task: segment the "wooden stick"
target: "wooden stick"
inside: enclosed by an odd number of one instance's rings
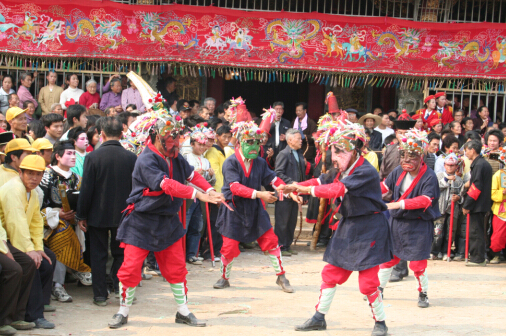
[[[317,221],[310,246],[310,250],[313,251],[315,250],[316,246],[321,230],[322,221],[324,216],[325,206],[327,200],[323,198],[320,198],[319,212],[318,214]],[[322,167],[321,174],[325,173],[326,171],[325,160],[326,162],[326,149],[324,145],[323,144],[322,153]]]
[[[447,261],[450,262],[451,250],[452,243],[452,239],[454,219],[454,202],[452,199],[451,206],[451,214],[450,221],[448,245],[447,254]]]

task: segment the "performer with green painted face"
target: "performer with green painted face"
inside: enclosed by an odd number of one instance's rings
[[[224,181],[222,191],[227,203],[232,207],[234,212],[224,206],[220,207],[216,224],[218,231],[223,237],[223,245],[221,251],[221,278],[215,283],[214,288],[219,289],[230,287],[229,279],[234,259],[240,255],[239,243],[257,241],[262,251],[268,253],[277,276],[277,283],[285,292],[293,293],[294,291],[285,275],[280,248],[278,244],[278,239],[273,230],[269,215],[261,202],[272,203],[278,199],[273,192],[261,191],[261,186],[271,185],[279,191],[283,191],[286,186],[268,166],[266,161],[259,156],[260,146],[263,131],[252,121],[235,123],[232,128],[232,132],[238,140],[234,154],[225,160],[222,171],[223,171]],[[297,197],[290,193],[291,198]]]

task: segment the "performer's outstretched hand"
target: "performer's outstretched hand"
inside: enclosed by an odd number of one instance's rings
[[[301,186],[296,184],[292,184],[297,192],[300,194],[310,194],[311,192],[311,186]]]
[[[276,188],[276,189],[279,193],[280,190],[282,190],[284,194],[288,194],[293,192],[293,191],[297,190],[296,188],[296,184],[295,182],[289,185],[281,185]]]
[[[196,198],[200,199],[199,200],[204,202],[216,204],[222,201],[220,197],[219,196],[215,196],[210,194],[206,194],[198,191],[196,194]]]
[[[265,202],[268,203],[272,203],[276,201],[277,201],[277,197],[274,196],[275,193],[274,192],[264,191],[257,191],[256,196],[256,197],[261,199]]]
[[[225,200],[225,198],[223,194],[221,193],[216,192],[215,190],[211,190],[210,192],[209,190],[209,195],[217,197],[219,197],[222,202],[226,201]]]
[[[388,210],[395,210],[400,209],[401,205],[401,203],[399,202],[393,202],[389,203],[386,203]]]
[[[299,204],[302,204],[303,202],[303,198],[300,196],[295,195],[292,193],[289,194],[289,195],[291,199]]]

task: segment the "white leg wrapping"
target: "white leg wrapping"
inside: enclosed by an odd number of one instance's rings
[[[330,306],[333,300],[336,290],[336,286],[334,286],[334,287],[322,289],[320,291],[320,295],[316,309],[317,311],[323,314],[327,314],[330,308]]]
[[[385,288],[385,287],[389,280],[392,272],[393,271],[393,267],[389,268],[379,269],[378,276],[380,283],[380,287]]]
[[[384,308],[381,291],[378,290],[372,294],[367,296],[369,304],[370,305],[374,320],[376,321],[384,321],[386,316],[385,315]]]
[[[425,269],[423,273],[421,276],[416,276],[417,280],[418,280],[419,286],[418,290],[421,292],[426,294],[428,290],[428,279],[427,272]]]

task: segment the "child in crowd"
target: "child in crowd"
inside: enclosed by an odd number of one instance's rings
[[[434,239],[432,244],[431,255],[431,260],[440,259],[447,260],[447,253],[449,241],[449,236],[452,201],[454,205],[453,219],[454,217],[453,225],[452,242],[455,237],[457,230],[458,217],[463,198],[461,192],[463,188],[464,182],[461,176],[461,170],[462,160],[456,154],[452,153],[447,155],[444,161],[444,167],[445,171],[437,173],[440,191],[439,204],[439,209],[442,216],[438,218],[434,221]]]
[[[186,222],[187,233],[186,236],[186,261],[195,265],[201,265],[203,258],[198,258],[197,254],[200,238],[201,238],[200,233],[202,231],[203,225],[202,212],[199,200],[197,199],[187,201]],[[190,144],[193,152],[183,155],[190,165],[194,167],[194,170],[204,177],[208,183],[214,186],[216,182],[216,177],[213,170],[210,165],[209,161],[203,156],[204,152],[208,149],[208,137],[202,130],[198,128],[190,134]]]

